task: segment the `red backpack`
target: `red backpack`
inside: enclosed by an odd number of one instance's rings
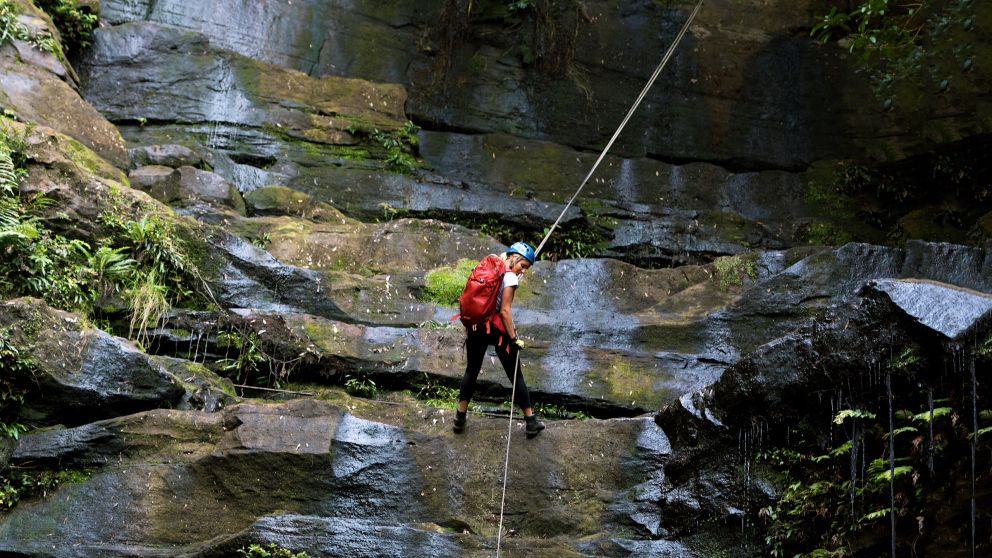
[[[503,276],[507,270],[505,261],[497,255],[490,254],[481,260],[471,272],[462,293],[458,298],[460,309],[459,315],[462,322],[468,330],[476,331],[484,325],[487,334],[490,330],[490,323],[494,323],[502,331],[502,323],[499,318],[496,306],[497,296],[501,290]]]

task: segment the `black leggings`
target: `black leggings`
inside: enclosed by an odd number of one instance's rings
[[[494,329],[492,333],[478,332],[467,332],[466,345],[466,354],[467,360],[465,373],[461,382],[459,397],[459,401],[470,401],[475,390],[477,378],[481,370],[486,351],[489,346],[496,346],[496,352],[508,379],[513,382],[514,370],[516,366],[516,385],[514,402],[519,408],[523,409],[531,407],[529,393],[523,377],[522,370],[518,364],[518,348],[511,344],[508,336]]]

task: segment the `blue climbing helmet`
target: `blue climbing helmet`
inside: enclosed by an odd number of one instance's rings
[[[532,265],[535,261],[536,257],[534,248],[530,245],[524,242],[516,242],[507,249],[506,253],[515,253],[520,255],[526,259]]]

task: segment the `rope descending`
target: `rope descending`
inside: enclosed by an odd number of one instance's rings
[[[535,256],[541,252],[542,248],[591,177],[645,96],[673,54],[675,50],[702,6],[703,0],[700,0],[691,13],[661,61],[629,110],[617,129],[576,191],[568,201],[561,213],[545,235],[535,251]]]
[[[571,197],[562,211],[542,240],[535,251],[535,256],[539,253],[551,235],[593,174],[659,75],[669,60],[702,6],[703,0],[700,0],[691,13],[661,61],[629,110],[617,129],[576,191]],[[518,351],[514,372],[511,393],[509,421],[504,467],[504,474],[497,539],[496,558],[499,558],[500,554],[508,472],[510,445],[513,423],[513,411],[516,383],[516,378],[519,368],[520,355]]]

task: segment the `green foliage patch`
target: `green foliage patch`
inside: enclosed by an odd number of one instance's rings
[[[455,409],[458,401],[459,389],[442,383],[424,372],[423,379],[419,384],[419,389],[415,396],[419,400],[432,407],[451,409]]]
[[[447,306],[455,306],[464,288],[469,275],[478,262],[473,260],[462,258],[453,265],[442,266],[428,272],[425,278],[425,300]]]
[[[203,303],[199,293],[202,283],[196,276],[182,241],[178,239],[172,223],[150,214],[133,220],[125,211],[107,210],[97,219],[108,231],[107,235],[89,242],[59,234],[49,228],[47,218],[55,202],[43,194],[23,195],[18,184],[25,174],[24,138],[4,127],[0,127],[0,250],[5,255],[0,261],[0,296],[35,296],[58,308],[77,312],[98,320],[101,309],[124,305],[129,317],[129,337],[140,343],[146,343],[148,329],[155,327],[172,305]]]
[[[955,82],[966,82],[976,62],[976,24],[978,4],[977,0],[861,0],[839,7],[835,6],[814,25],[810,35],[821,41],[842,40],[850,52],[858,56],[861,70],[869,76],[875,95],[887,110],[900,102],[913,104],[920,103],[925,95],[940,94],[952,88]],[[904,90],[903,97],[899,98],[900,89]],[[906,91],[913,91],[912,98]]]
[[[272,378],[271,367],[262,368],[262,363],[267,363],[268,359],[261,348],[261,340],[255,331],[230,331],[217,334],[217,344],[219,348],[225,349],[225,357],[217,361],[216,365],[223,374],[231,376],[239,383],[244,384],[250,381],[260,385],[272,385],[276,388],[280,387],[279,377]]]
[[[6,0],[0,0],[0,45],[15,39],[25,41],[42,51],[47,52],[61,59],[64,58],[59,42],[47,31],[32,32],[17,19],[20,14],[18,6]]]
[[[266,545],[252,544],[245,546],[238,550],[238,556],[245,558],[308,558],[308,554],[303,551],[297,552],[275,544],[271,543]]]
[[[830,426],[802,422],[790,426],[787,446],[775,445],[758,453],[756,463],[778,488],[777,498],[758,512],[764,528],[759,529],[768,555],[777,557],[810,556],[888,556],[893,520],[896,526],[897,555],[911,555],[911,545],[923,548],[941,537],[941,529],[947,528],[948,497],[959,491],[970,467],[968,455],[976,455],[977,483],[987,482],[990,442],[985,435],[992,431],[992,411],[975,411],[969,378],[961,377],[962,385],[944,385],[942,380],[928,387],[929,365],[914,346],[895,349],[886,368],[897,406],[891,413],[883,381],[881,398],[872,390],[858,395],[859,403],[850,402],[834,412]],[[938,388],[947,395],[941,398]]]
[[[346,391],[351,395],[370,399],[374,399],[378,397],[380,388],[367,373],[359,370],[345,375],[345,381],[344,386]]]
[[[743,285],[745,280],[752,281],[757,278],[757,255],[754,253],[718,257],[714,262],[721,288],[726,289],[737,286],[738,287]]]
[[[421,166],[417,158],[419,139],[417,134],[421,128],[409,120],[402,127],[389,131],[384,131],[374,127],[370,128],[359,125],[348,126],[347,131],[353,135],[364,138],[366,143],[384,152],[383,157],[388,170],[404,174],[410,174]]]
[[[0,329],[0,439],[7,438],[18,439],[21,432],[26,431],[26,426],[17,421],[20,409],[24,401],[26,391],[25,386],[31,367],[30,362],[10,340],[7,331]]]
[[[34,0],[34,4],[50,15],[61,36],[63,47],[69,53],[77,52],[89,45],[93,30],[97,27],[99,18],[97,14],[93,13],[87,6],[80,6],[76,0]]]
[[[23,499],[34,497],[44,497],[61,485],[66,483],[83,482],[91,476],[90,472],[77,469],[65,469],[59,470],[8,468],[0,478],[0,511],[9,510],[15,506]]]

